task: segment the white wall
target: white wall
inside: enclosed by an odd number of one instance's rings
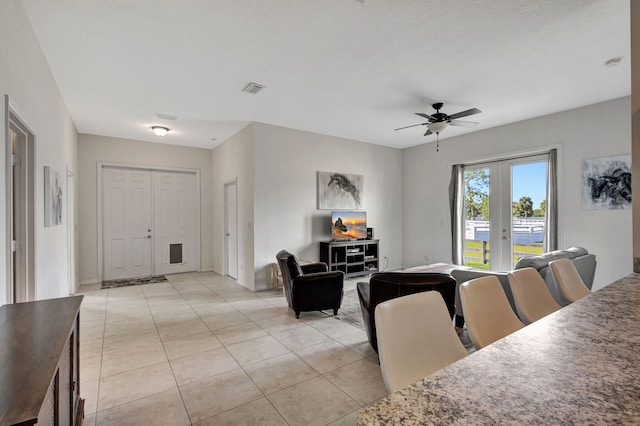
[[[59,91],[20,1],[16,0],[0,1],[0,93],[2,97],[1,107],[0,133],[4,141],[6,132],[4,96],[8,94],[35,135],[35,175],[36,298],[41,299],[68,295],[67,267],[68,261],[66,211],[67,206],[65,178],[67,166],[72,172],[76,171],[76,153],[77,134]],[[43,170],[45,165],[53,167],[59,173],[63,187],[63,225],[44,228],[44,213]],[[6,225],[7,196],[0,198],[0,260],[0,304],[7,303],[7,273],[8,237]],[[5,142],[0,150],[0,185],[6,194],[8,172]]]
[[[212,203],[210,150],[187,147],[92,135],[80,134],[78,144],[78,174],[76,179],[78,183],[79,235],[80,266],[79,271],[79,279],[82,284],[99,283],[98,268],[98,260],[97,185],[98,162],[115,163],[126,165],[200,170],[200,230],[201,234],[200,249],[200,267],[202,271],[212,271],[213,244],[209,237],[212,233]]]
[[[319,260],[319,241],[328,241],[331,237],[330,210],[317,210],[317,171],[331,171],[364,175],[364,209],[367,213],[368,226],[374,228],[374,237],[380,239],[380,256],[389,258],[388,270],[403,267],[402,232],[402,213],[401,150],[276,126],[254,123],[254,184],[255,290],[265,289],[271,285],[269,265],[274,262],[276,253],[284,248],[303,259]]]
[[[632,106],[631,108],[632,116],[632,187],[636,188],[640,187],[640,2],[630,1],[631,29],[631,90]],[[640,197],[633,198],[633,234],[634,272],[640,273]]]
[[[632,210],[581,210],[581,160],[587,159],[631,153],[630,97],[626,97],[594,105],[473,133],[440,141],[440,152],[436,153],[434,142],[403,150],[404,226],[404,246],[405,264],[422,263],[426,254],[431,262],[449,262],[451,257],[450,216],[448,190],[452,165],[486,159],[508,153],[526,152],[544,147],[559,146],[558,176],[559,210],[559,248],[565,248],[574,245],[585,247],[589,252],[596,254],[598,264],[593,289],[600,288],[632,272]]]
[[[252,290],[254,289],[254,275],[253,271],[254,257],[254,181],[253,158],[254,150],[253,125],[249,125],[225,142],[214,149],[211,155],[213,186],[213,231],[212,236],[214,243],[213,252],[214,270],[221,274],[226,274],[224,224],[225,226],[224,184],[236,179],[237,187],[238,265],[238,283]]]

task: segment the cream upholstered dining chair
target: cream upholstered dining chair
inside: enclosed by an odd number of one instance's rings
[[[568,259],[559,259],[548,263],[557,284],[559,293],[562,299],[568,303],[572,303],[592,293],[590,291],[585,285],[572,261]]]
[[[377,330],[378,351],[384,383],[390,394],[466,356],[467,352],[455,332],[450,314],[440,293],[434,291],[417,293],[389,300],[378,304],[374,311]]]
[[[480,349],[516,331],[524,326],[513,311],[498,279],[494,276],[487,276],[465,282],[460,287],[460,294],[470,339],[476,348]]]
[[[529,324],[562,308],[553,298],[539,272],[533,268],[528,267],[511,271],[507,274],[510,287],[513,295],[516,308],[519,317],[525,324]]]

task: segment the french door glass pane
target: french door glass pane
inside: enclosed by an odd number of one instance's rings
[[[512,268],[520,258],[535,255],[542,254],[543,250],[546,207],[546,192],[547,162],[541,161],[532,163],[516,164],[511,166],[511,187],[512,215],[511,242]]]
[[[465,211],[464,222],[464,265],[482,269],[490,269],[490,172],[490,168],[479,168],[477,169],[466,169],[464,173],[464,207]]]

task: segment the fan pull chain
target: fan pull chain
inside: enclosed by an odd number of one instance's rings
[[[439,133],[436,133],[437,139],[437,152],[439,152]]]

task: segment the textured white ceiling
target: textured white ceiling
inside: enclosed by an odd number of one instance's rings
[[[432,113],[431,103],[442,100],[448,114],[475,107],[484,112],[468,119],[481,122],[476,128],[448,128],[440,139],[612,99],[630,94],[630,47],[629,0],[485,0],[467,1],[403,0],[226,0],[22,0],[79,133],[85,133],[210,148],[229,138],[249,122],[256,121],[400,148],[435,141],[435,136],[423,137],[424,126],[393,132],[394,128],[422,122],[413,112]],[[154,136],[148,127],[160,123],[173,129],[164,139]],[[268,86],[256,96],[240,91],[250,81]],[[617,56],[625,57],[619,67],[605,68],[604,61]],[[180,117],[174,122],[153,117],[157,112]]]

